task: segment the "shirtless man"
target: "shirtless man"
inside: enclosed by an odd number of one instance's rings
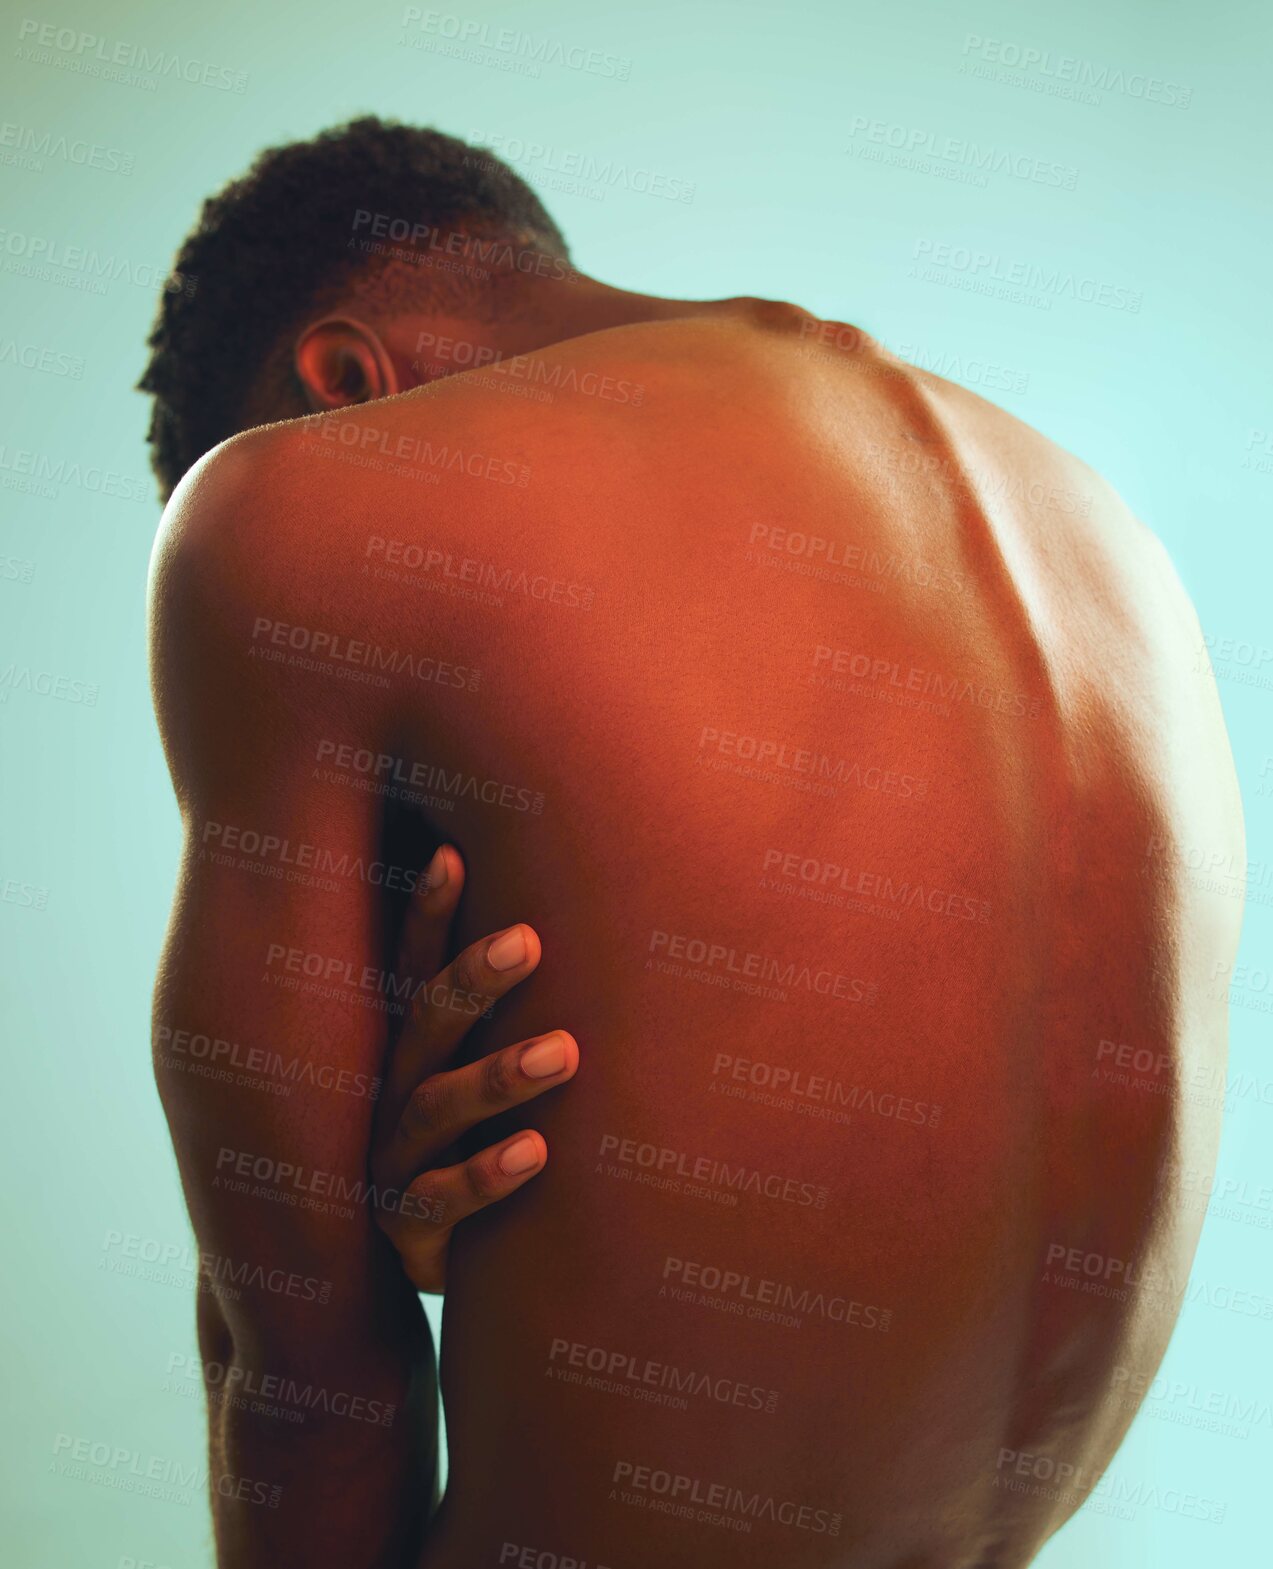
[[[152,573],[153,681],[187,842],[156,998],[155,1067],[203,1260],[198,1333],[209,1386],[214,1514],[223,1564],[631,1569],[1016,1569],[1083,1502],[1116,1449],[1171,1333],[1201,1223],[1179,1171],[1213,1167],[1219,1119],[1190,1084],[1221,1071],[1240,905],[1191,885],[1181,847],[1244,855],[1235,773],[1196,618],[1163,549],[1092,470],[976,395],[898,362],[855,328],[765,301],[674,302],[612,289],[573,271],[552,221],[516,178],[449,138],[365,121],[270,155],[204,212],[153,338],[154,446],[167,505]],[[436,1515],[434,1356],[414,1285],[440,1285],[439,1236],[449,1236],[442,1366],[450,1471]]]

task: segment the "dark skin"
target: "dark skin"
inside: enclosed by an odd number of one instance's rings
[[[395,1045],[377,1112],[370,1165],[376,1191],[394,1195],[392,1204],[377,1209],[378,1223],[398,1253],[410,1282],[421,1292],[440,1293],[445,1289],[446,1259],[453,1231],[462,1221],[513,1193],[545,1166],[547,1146],[540,1133],[530,1129],[496,1142],[460,1161],[453,1160],[459,1140],[488,1120],[523,1105],[572,1079],[579,1065],[579,1046],[567,1031],[551,1031],[443,1073],[427,1074],[425,1064],[456,1054],[473,1016],[445,1006],[456,992],[494,1002],[532,974],[541,957],[538,939],[530,928],[521,925],[473,944],[444,967],[452,922],[463,890],[464,864],[455,847],[440,846],[409,908],[399,968],[403,973],[432,978]],[[525,957],[496,969],[489,960],[503,934],[515,951],[520,940]]]
[[[1018,1569],[1083,1500],[1084,1490],[1014,1486],[1020,1456],[1098,1477],[1131,1421],[1115,1367],[1151,1375],[1169,1338],[1200,1218],[1175,1202],[1172,1169],[1213,1165],[1217,1119],[1182,1092],[1190,1071],[1224,1064],[1225,1012],[1208,981],[1235,953],[1241,907],[1194,886],[1165,847],[1194,843],[1241,861],[1241,814],[1215,686],[1193,669],[1198,623],[1161,547],[1082,463],[971,394],[893,360],[856,329],[767,301],[655,302],[588,282],[533,293],[509,319],[507,348],[539,338],[524,362],[405,387],[422,319],[370,321],[357,294],[298,338],[294,402],[199,463],[172,500],[154,561],[153,626],[156,703],[188,839],[156,1001],[157,1023],[302,1055],[314,1078],[388,1076],[383,1099],[304,1086],[289,1099],[191,1075],[161,1046],[156,1067],[197,1238],[214,1267],[200,1301],[204,1357],[395,1405],[393,1425],[319,1417],[291,1429],[250,1408],[213,1411],[213,1471],[282,1486],[274,1511],[218,1489],[213,1506],[225,1565],[517,1565],[522,1551],[630,1569]],[[401,875],[447,843],[468,875],[452,933],[462,969],[404,1019],[389,1006],[404,913]],[[367,1181],[391,1189],[423,1171],[422,1218],[276,1200]],[[451,1475],[435,1515],[436,1370],[413,1281],[446,1284],[442,1367]],[[587,1068],[561,1097],[525,1080],[521,1052],[560,1030],[579,1042]],[[1106,1073],[1105,1043],[1147,1048],[1162,1070],[1151,1091]],[[424,324],[501,350],[500,316]],[[1091,1255],[1125,1283],[1099,1297],[1064,1284]],[[490,971],[489,942],[527,926],[525,959]],[[537,1174],[497,1172],[500,1153],[543,1140]],[[263,866],[226,847],[252,832],[288,844]],[[435,976],[443,904],[412,976]],[[333,889],[297,871],[327,857]],[[508,1106],[489,1127],[482,1092]]]

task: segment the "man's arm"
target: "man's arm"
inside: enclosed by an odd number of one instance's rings
[[[365,1202],[368,1142],[388,1031],[375,977],[384,963],[386,897],[371,879],[345,872],[335,893],[303,872],[313,846],[350,866],[377,860],[379,822],[373,796],[320,784],[314,760],[321,739],[357,735],[377,718],[351,684],[260,660],[252,629],[260,616],[285,617],[304,587],[271,552],[270,432],[251,432],[219,449],[191,471],[168,507],[152,566],[151,637],[156,710],[186,831],[179,885],[155,993],[154,1066],[201,1255],[198,1336],[210,1394],[212,1500],[220,1561],[237,1566],[336,1563],[348,1568],[409,1563],[434,1496],[437,1411],[433,1348],[422,1310]],[[227,1043],[213,1070],[184,1044],[196,1035]],[[279,1406],[305,1412],[300,1423],[268,1414]],[[262,853],[254,834],[288,842]]]

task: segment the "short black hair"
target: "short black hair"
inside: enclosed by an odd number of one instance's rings
[[[245,401],[288,328],[374,262],[356,245],[355,214],[383,215],[381,229],[393,235],[420,222],[435,230],[468,231],[515,240],[555,257],[567,258],[566,241],[532,189],[494,154],[434,130],[363,115],[306,140],[265,149],[247,173],[204,202],[198,222],[179,251],[148,340],[151,355],[137,389],[154,397],[148,434],[152,464],[165,501],[188,468],[204,453],[240,428]]]

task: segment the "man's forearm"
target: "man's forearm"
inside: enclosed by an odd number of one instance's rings
[[[345,1569],[393,1569],[412,1562],[432,1501],[436,1466],[437,1398],[434,1353],[419,1299],[374,1220],[366,1160],[384,1025],[366,1009],[337,1012],[327,1000],[289,989],[261,997],[245,981],[261,944],[256,929],[286,933],[294,917],[224,877],[210,895],[207,880],[192,880],[170,937],[157,993],[154,1027],[155,1071],[200,1252],[199,1342],[209,1403],[211,1500],[222,1569],[338,1563]],[[180,1052],[188,1021],[269,1061],[310,1068],[311,1087],[286,1096],[263,1092],[258,1071],[194,1075]],[[306,931],[298,939],[317,950],[340,951],[348,936]],[[321,1069],[341,1070],[347,1093],[322,1088]]]
[[[200,1343],[209,1413],[209,1484],[220,1566],[233,1569],[340,1564],[342,1569],[406,1569],[415,1564],[436,1496],[438,1411],[435,1359],[430,1333],[417,1299],[399,1331],[383,1332],[374,1343],[343,1315],[335,1339],[328,1327],[316,1334],[302,1322],[263,1319],[235,1341],[215,1300],[206,1294],[200,1300]]]

